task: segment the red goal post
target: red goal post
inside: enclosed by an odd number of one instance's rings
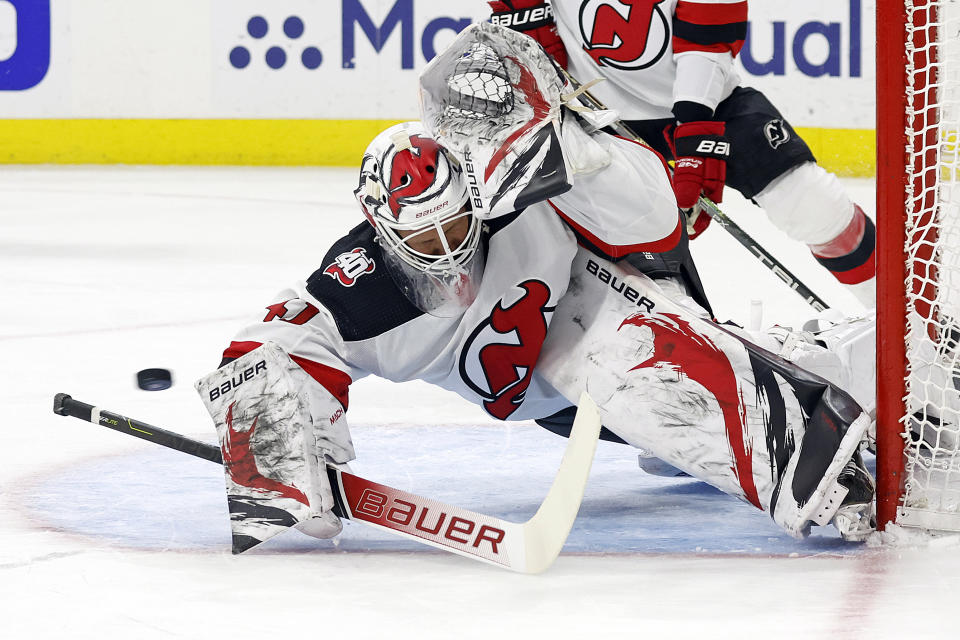
[[[877,217],[878,243],[877,442],[878,518],[881,528],[890,523],[933,530],[960,530],[960,368],[956,356],[960,331],[960,184],[958,180],[957,133],[960,123],[960,4],[955,0],[877,0]]]

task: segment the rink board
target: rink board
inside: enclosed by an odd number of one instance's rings
[[[251,0],[102,0],[96,3],[52,2],[48,0],[4,0],[0,2],[0,163],[244,164],[259,165],[354,165],[371,137],[389,123],[418,118],[417,80],[421,69],[465,27],[489,17],[487,2],[472,0],[287,0],[275,4]],[[747,39],[735,65],[744,85],[762,89],[809,141],[825,167],[847,176],[873,174],[874,83],[873,22],[875,0],[813,0],[800,4],[766,1],[751,2]],[[629,12],[628,3],[612,3],[620,11]]]
[[[244,120],[164,119],[36,119],[32,120],[0,120],[0,163],[37,164],[257,165],[262,166],[356,166],[373,136],[400,120],[312,120],[248,119]],[[873,130],[809,128],[798,127],[797,131],[805,140],[822,166],[828,170],[846,176],[872,176],[875,172],[875,135]]]

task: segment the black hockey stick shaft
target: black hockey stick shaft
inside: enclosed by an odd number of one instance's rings
[[[716,203],[701,195],[699,202],[701,209],[717,222],[736,240],[749,251],[768,269],[799,295],[811,306],[819,312],[829,307],[827,303],[817,295],[782,263],[729,217],[720,210]],[[649,147],[623,120],[618,120],[610,126],[619,135]],[[605,106],[587,90],[578,95],[591,109],[606,110]],[[563,69],[564,74],[576,89],[581,88],[579,82]]]
[[[73,417],[106,427],[150,442],[217,463],[222,465],[222,457],[220,447],[195,440],[170,431],[75,400],[69,394],[57,393],[54,399],[53,412],[59,415]]]
[[[799,295],[813,308],[818,311],[822,311],[828,308],[827,303],[815,293],[783,264],[730,218],[719,209],[715,203],[704,197],[700,197],[700,206],[736,240],[747,249],[768,269]]]
[[[59,415],[73,417],[102,426],[178,451],[223,465],[222,453],[219,446],[196,440],[89,404],[75,400],[69,394],[57,393],[54,398],[53,412]],[[335,512],[339,517],[345,517],[346,512],[341,503],[338,492],[334,492],[336,505]],[[335,486],[339,486],[340,481],[335,471],[330,469],[331,481]]]

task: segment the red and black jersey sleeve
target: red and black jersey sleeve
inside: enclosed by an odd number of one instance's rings
[[[672,41],[674,53],[697,51],[717,53],[729,52],[735,57],[743,46],[747,28],[748,4],[747,0],[678,0],[673,18],[673,30]]]

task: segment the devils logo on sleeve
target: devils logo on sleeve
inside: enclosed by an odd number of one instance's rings
[[[366,249],[359,247],[337,256],[334,262],[325,268],[323,273],[333,278],[345,287],[351,287],[360,276],[375,271],[375,262],[366,255]]]
[[[714,396],[722,413],[727,437],[733,453],[733,471],[744,492],[745,499],[762,509],[753,477],[752,460],[752,445],[748,440],[746,422],[746,410],[735,372],[726,354],[707,337],[696,332],[689,322],[675,314],[665,313],[655,315],[635,314],[625,319],[619,328],[628,325],[648,328],[654,333],[654,353],[646,360],[631,369],[631,371],[643,368],[668,368],[698,383]]]
[[[518,300],[505,308],[502,300],[496,304],[489,317],[475,329],[464,344],[459,361],[460,374],[467,385],[484,399],[483,406],[494,418],[505,419],[519,408],[523,401],[542,347],[555,306],[547,306],[551,296],[550,287],[538,280],[529,280],[519,284],[524,293]]]
[[[599,66],[609,66],[624,70],[637,70],[649,67],[662,58],[670,41],[670,32],[668,20],[661,7],[664,0],[583,0],[579,13],[580,28],[585,50]]]

